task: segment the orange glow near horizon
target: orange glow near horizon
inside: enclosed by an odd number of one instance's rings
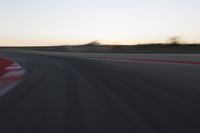
[[[166,39],[160,40],[136,40],[138,41],[130,40],[121,40],[123,41],[117,40],[113,41],[109,40],[88,40],[74,41],[56,40],[29,40],[31,39],[27,40],[23,39],[25,40],[0,40],[0,46],[45,46],[68,45],[80,45],[89,43],[93,41],[97,41],[102,44],[115,45],[132,45],[143,44],[160,43],[167,43],[170,42]],[[185,42],[187,41],[182,41],[182,42],[187,44],[188,43],[200,44],[200,42],[196,41],[191,41]]]

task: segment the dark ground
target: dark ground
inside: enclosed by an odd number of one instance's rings
[[[166,53],[185,53],[196,54],[200,54],[200,44],[158,44],[149,44],[131,45],[103,45],[98,43],[92,42],[94,43],[91,43],[83,45],[74,45],[51,46],[30,47],[7,47],[8,50],[9,49],[17,49],[30,50],[49,51],[68,52],[83,52],[106,53],[161,53],[159,54]],[[0,49],[5,49],[6,47],[0,47]]]
[[[27,72],[23,82],[9,94],[0,99],[0,132],[3,133],[91,133],[200,133],[200,66],[196,65],[155,63],[110,61],[94,60],[84,59],[80,57],[71,57],[69,56],[48,54],[44,55],[32,53],[8,52],[4,52],[0,55],[13,58],[25,68]]]

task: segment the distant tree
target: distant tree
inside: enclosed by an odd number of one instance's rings
[[[88,46],[98,46],[102,44],[97,41],[92,41],[94,42],[91,42],[85,45]]]
[[[169,40],[169,43],[172,45],[179,45],[180,43],[180,38],[177,36],[173,36],[175,37],[171,37]]]

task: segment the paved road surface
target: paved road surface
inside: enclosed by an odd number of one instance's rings
[[[3,133],[200,133],[200,65],[188,64],[165,63],[161,62],[129,61],[106,60],[101,58],[89,59],[83,56],[68,56],[46,53],[45,55],[15,52],[9,53],[1,53],[1,56],[5,56],[14,59],[26,69],[26,75],[23,82],[17,87],[9,93],[0,99],[0,132]],[[163,55],[157,55],[159,58]],[[140,55],[144,58],[144,55]]]

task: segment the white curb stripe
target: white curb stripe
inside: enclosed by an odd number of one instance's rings
[[[2,97],[9,92],[21,82],[23,77],[25,73],[25,70],[17,63],[13,63],[13,64],[5,68],[5,73],[1,76],[0,77],[0,98]]]

